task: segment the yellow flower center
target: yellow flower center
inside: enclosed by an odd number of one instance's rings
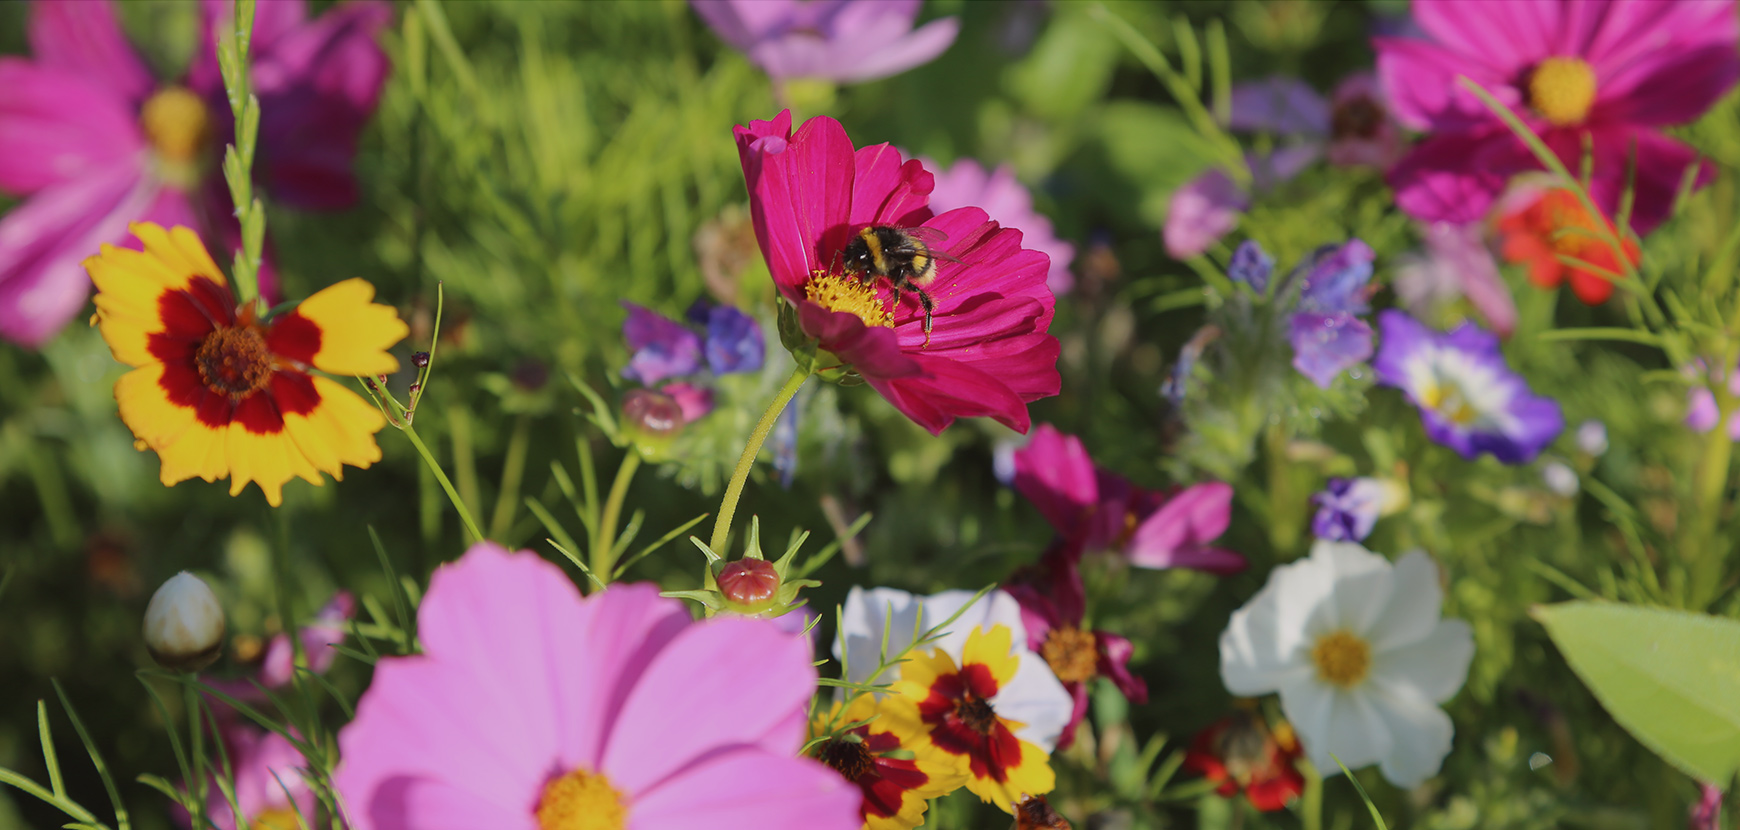
[[[539,803],[536,814],[541,830],[622,830],[626,825],[627,808],[623,798],[611,785],[607,777],[580,769],[576,769],[553,780],[546,786]]]
[[[1312,649],[1311,656],[1321,680],[1345,689],[1357,686],[1367,677],[1371,660],[1370,645],[1366,640],[1346,630],[1338,630],[1320,638]]]
[[[192,160],[200,153],[209,137],[209,116],[204,102],[190,90],[179,86],[168,86],[153,94],[143,105],[141,119],[145,133],[157,153],[168,162],[184,164]]]
[[[805,285],[805,295],[807,299],[831,311],[853,313],[868,326],[894,327],[893,318],[875,289],[874,284],[852,276],[839,275],[817,270]]]
[[[195,353],[195,363],[204,382],[211,391],[239,400],[264,387],[270,382],[273,370],[272,356],[259,329],[253,326],[221,327],[207,335]]]
[[[1427,407],[1434,410],[1456,424],[1466,425],[1478,419],[1478,412],[1470,403],[1460,387],[1452,383],[1432,383],[1423,390],[1420,401]]]
[[[298,830],[304,823],[299,821],[295,811],[288,808],[273,808],[260,812],[254,819],[250,825],[250,830]]]
[[[1084,682],[1096,675],[1098,655],[1096,641],[1091,633],[1082,631],[1072,626],[1052,629],[1041,648],[1041,654],[1060,681],[1066,683]]]
[[[1529,105],[1552,125],[1561,127],[1577,124],[1585,119],[1596,97],[1596,79],[1594,71],[1587,62],[1575,57],[1552,57],[1544,60],[1534,68],[1528,83]]]

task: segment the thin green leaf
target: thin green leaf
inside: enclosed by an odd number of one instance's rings
[[[1331,755],[1348,780],[1352,783],[1368,810],[1379,830],[1387,830],[1387,825],[1373,802],[1353,773],[1332,753]]]
[[[118,827],[122,830],[126,830],[130,827],[129,814],[121,800],[117,787],[99,751],[72,705],[58,679],[53,679],[51,682],[76,732],[87,751],[111,802]],[[95,821],[94,817],[86,817],[85,821]]]

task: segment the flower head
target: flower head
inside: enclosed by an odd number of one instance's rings
[[[1184,567],[1225,574],[1242,570],[1247,565],[1243,556],[1211,545],[1226,529],[1230,521],[1232,487],[1220,482],[1203,483],[1167,493],[1146,490],[1111,472],[1096,467],[1078,437],[1064,434],[1048,424],[1042,424],[1028,445],[1015,453],[1015,488],[1040,511],[1069,545],[1066,549],[1079,551],[1116,550],[1138,567],[1157,568]]]
[[[1523,379],[1507,367],[1495,336],[1468,322],[1447,333],[1436,333],[1399,310],[1381,312],[1382,346],[1373,365],[1379,383],[1399,388],[1420,409],[1427,436],[1471,460],[1485,451],[1507,464],[1527,463],[1561,432],[1564,420],[1555,401],[1533,394]]]
[[[621,372],[624,377],[648,386],[653,386],[668,378],[690,375],[701,367],[703,343],[700,335],[680,323],[654,311],[630,302],[621,301],[629,313],[623,324],[623,336],[633,354],[629,363]]]
[[[1187,259],[1204,253],[1223,237],[1237,228],[1240,215],[1250,208],[1250,195],[1222,170],[1215,168],[1203,173],[1181,186],[1171,195],[1162,231],[1163,240],[1169,255],[1176,259]]]
[[[1613,224],[1605,217],[1592,217],[1573,193],[1562,188],[1528,188],[1519,200],[1522,205],[1502,213],[1496,226],[1502,242],[1501,253],[1507,262],[1526,264],[1530,281],[1542,289],[1554,289],[1567,280],[1578,299],[1589,305],[1600,305],[1613,294],[1615,280],[1626,271],[1609,244],[1595,235],[1614,233]],[[1621,239],[1621,247],[1630,265],[1634,266],[1641,260],[1638,245],[1629,239]],[[1585,261],[1593,268],[1568,264],[1560,260],[1561,256]]]
[[[840,123],[826,117],[813,118],[793,133],[788,110],[772,121],[756,121],[735,131],[749,193],[756,234],[776,285],[790,311],[782,319],[782,339],[820,371],[856,373],[916,423],[938,434],[958,417],[986,416],[1024,433],[1030,424],[1027,403],[1059,392],[1058,341],[1047,333],[1056,300],[1046,286],[1047,256],[1022,247],[1022,232],[988,220],[984,211],[972,206],[934,216],[927,203],[934,177],[916,160],[903,161],[898,151],[884,144],[855,150]],[[949,261],[938,262],[936,274],[922,287],[935,307],[929,315],[915,291],[902,291],[897,302],[889,280],[846,273],[841,257],[852,236],[872,225],[930,229],[944,238]]]
[[[281,503],[281,486],[295,476],[322,485],[322,471],[341,479],[344,463],[364,469],[382,457],[372,435],[386,424],[380,411],[332,380],[311,373],[312,368],[339,375],[370,376],[396,372],[399,363],[386,350],[409,332],[392,307],[371,303],[375,289],[362,279],[351,279],[326,288],[268,321],[257,320],[251,308],[238,308],[217,267],[193,230],[142,223],[131,226],[144,248],[142,252],[108,246],[84,263],[98,289],[96,322],[116,359],[133,367],[114,387],[121,416],[141,445],[157,451],[162,461],[161,479],[166,486],[196,476],[210,482],[229,476],[232,496],[255,481],[273,507]]]
[[[242,821],[238,822],[230,801],[214,781],[209,786],[206,808],[209,819],[221,830],[292,830],[313,825],[316,814],[316,797],[302,774],[309,764],[291,742],[283,736],[234,720],[222,722],[219,729],[233,773],[235,804],[240,809]],[[176,810],[183,824],[190,823],[184,812]]]
[[[1011,629],[1000,625],[987,630],[976,626],[967,637],[958,661],[942,648],[910,656],[884,705],[891,727],[919,732],[938,754],[953,759],[969,776],[965,786],[983,800],[1011,813],[1023,796],[1047,793],[1056,785],[1047,750],[1017,734],[1026,726],[1001,698],[1012,685],[1021,663],[1034,657],[1015,648]]]
[[[1740,79],[1740,22],[1733,2],[1682,3],[1630,0],[1601,4],[1579,0],[1499,0],[1470,4],[1444,0],[1420,0],[1411,9],[1424,37],[1377,37],[1378,73],[1400,122],[1433,135],[1394,167],[1389,176],[1403,210],[1426,221],[1470,222],[1482,217],[1515,173],[1540,169],[1540,164],[1503,122],[1457,81],[1469,77],[1518,114],[1571,171],[1581,170],[1586,144],[1592,148],[1592,192],[1603,212],[1616,212],[1629,178],[1635,185],[1634,229],[1645,234],[1667,217],[1684,174],[1697,161],[1694,150],[1660,132],[1661,127],[1693,121]],[[1714,169],[1702,163],[1697,181],[1707,181]]]
[[[1001,165],[990,172],[973,159],[960,159],[948,170],[935,173],[930,205],[933,212],[944,213],[963,207],[977,207],[985,211],[990,219],[1006,226],[1023,230],[1023,246],[1046,254],[1051,262],[1045,283],[1053,294],[1059,296],[1069,293],[1074,288],[1074,277],[1069,268],[1075,255],[1075,245],[1056,238],[1050,219],[1034,210],[1032,196],[1016,178],[1010,165]],[[927,168],[937,168],[934,163],[926,162]]]
[[[1376,76],[1369,72],[1359,72],[1346,77],[1335,88],[1331,96],[1328,162],[1338,166],[1360,166],[1386,170],[1402,157],[1406,149],[1400,128],[1391,112],[1387,97]]]
[[[536,556],[479,543],[457,562],[438,569],[418,613],[423,655],[382,659],[352,721],[338,736],[344,764],[333,779],[354,828],[369,830],[447,825],[529,830],[646,828],[654,830],[716,826],[850,830],[860,826],[858,790],[815,761],[795,756],[805,736],[806,709],[817,684],[807,643],[765,621],[729,617],[694,623],[679,601],[661,598],[653,585],[617,585],[584,599],[560,570]]]
[[[867,695],[856,698],[843,714],[839,703],[812,719],[812,737],[827,737],[809,750],[809,755],[826,764],[862,791],[861,813],[865,830],[911,830],[923,824],[928,800],[941,797],[964,785],[967,776],[954,759],[945,756],[923,739],[923,731],[898,729],[891,719],[880,717],[887,705]],[[861,724],[834,734],[826,731],[829,724]]]
[[[1335,770],[1337,759],[1351,770],[1378,762],[1384,777],[1401,787],[1411,787],[1436,773],[1451,744],[1453,724],[1439,706],[1462,686],[1474,651],[1471,629],[1464,621],[1440,619],[1442,596],[1436,564],[1424,552],[1411,552],[1394,564],[1354,543],[1318,541],[1307,558],[1275,569],[1264,588],[1233,615],[1220,640],[1222,680],[1231,693],[1250,697],[1278,691],[1284,713],[1297,732],[1313,764],[1323,771]]]
[[[1711,388],[1701,383],[1694,383],[1688,393],[1688,406],[1685,422],[1688,427],[1699,433],[1707,433],[1716,427],[1720,419],[1719,405]],[[1726,385],[1730,395],[1740,396],[1740,367],[1735,367],[1727,373]],[[1727,426],[1729,437],[1740,442],[1740,411],[1730,416]],[[1714,372],[1710,372],[1710,381],[1719,383],[1723,380]],[[1688,370],[1694,377],[1698,372]],[[1699,370],[1704,364],[1699,361]]]
[[[1353,239],[1344,244],[1323,246],[1298,267],[1302,273],[1302,285],[1295,310],[1289,319],[1289,339],[1294,351],[1293,366],[1321,388],[1328,388],[1340,373],[1369,359],[1372,353],[1371,328],[1359,315],[1370,311],[1367,299],[1375,252],[1361,240]]]
[[[1220,719],[1197,734],[1190,745],[1183,762],[1184,769],[1199,773],[1217,785],[1216,793],[1228,798],[1242,791],[1253,807],[1264,812],[1280,810],[1303,792],[1306,780],[1295,764],[1302,752],[1290,725],[1284,722],[1272,730],[1257,712],[1241,708],[1232,715]]]
[[[1324,490],[1312,496],[1312,502],[1319,507],[1312,524],[1313,533],[1317,538],[1329,541],[1362,541],[1369,536],[1389,497],[1385,483],[1376,478],[1360,477],[1356,478],[1331,478]]]
[[[79,262],[100,244],[124,242],[131,221],[200,227],[208,240],[231,246],[241,239],[227,189],[216,179],[222,148],[232,129],[216,57],[214,31],[227,26],[232,2],[208,0],[201,5],[203,46],[187,76],[172,81],[155,79],[125,38],[110,2],[44,2],[31,3],[28,27],[34,60],[0,59],[0,192],[24,198],[23,203],[0,219],[0,336],[32,347],[43,343],[80,312],[91,290]],[[342,209],[355,202],[358,189],[350,167],[362,128],[373,111],[389,67],[373,36],[391,21],[391,7],[382,1],[347,2],[310,21],[301,2],[262,3],[253,28],[250,75],[262,108],[257,175],[276,202],[309,210]],[[262,271],[262,291],[271,297],[273,290],[269,263]]]
[[[1482,225],[1435,222],[1424,226],[1421,231],[1425,247],[1423,254],[1403,255],[1395,271],[1394,288],[1405,307],[1417,316],[1423,316],[1439,303],[1465,296],[1491,328],[1502,337],[1508,337],[1515,328],[1517,317],[1516,306],[1483,237]]]
[[[706,335],[704,349],[709,369],[716,375],[753,372],[762,368],[765,358],[765,341],[759,324],[755,318],[733,306],[711,304],[704,299],[692,304],[686,315],[691,323],[704,328]]]
[[[958,18],[944,18],[913,29],[921,0],[690,0],[693,7],[721,39],[742,52],[775,79],[816,79],[847,83],[865,82],[897,74],[935,59],[953,43],[959,28]]]

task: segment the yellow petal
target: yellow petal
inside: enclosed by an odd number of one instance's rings
[[[995,625],[989,633],[976,626],[963,648],[962,665],[981,664],[990,670],[1000,690],[1013,680],[1019,665],[1019,658],[1012,654],[1012,632],[1007,626]]]
[[[1006,779],[1000,782],[987,778],[972,777],[966,784],[967,789],[1007,813],[1013,814],[1015,806],[1023,795],[1039,795],[1050,792],[1055,786],[1055,774],[1049,764],[1048,755],[1036,745],[1026,741],[1020,741],[1021,756],[1019,764],[1005,769]]]
[[[371,302],[376,291],[371,284],[359,278],[353,278],[333,285],[311,296],[298,305],[296,312],[318,325],[321,335],[320,348],[312,360],[315,367],[334,374],[356,376],[387,374],[397,371],[400,363],[386,351],[410,332],[393,307]]]

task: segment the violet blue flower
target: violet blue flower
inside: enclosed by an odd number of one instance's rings
[[[1321,388],[1328,388],[1341,372],[1372,357],[1372,333],[1369,325],[1358,316],[1369,311],[1368,296],[1374,253],[1364,242],[1355,238],[1341,245],[1324,245],[1294,269],[1294,278],[1301,282],[1296,304],[1288,323],[1288,338],[1295,354],[1291,365]],[[1254,241],[1246,241],[1235,255],[1233,264],[1240,270],[1239,278],[1250,280],[1253,274],[1260,273],[1265,284],[1272,261]]]
[[[936,20],[916,29],[912,28],[921,4],[920,0],[690,0],[694,9],[722,40],[740,51],[774,79],[815,79],[846,83],[864,82],[895,75],[935,59],[955,41],[960,21],[952,17]]]
[[[1494,0],[1476,3],[1418,0],[1410,8],[1425,38],[1375,37],[1378,73],[1399,119],[1410,128],[1433,133],[1389,172],[1399,207],[1421,220],[1464,223],[1482,218],[1513,174],[1542,167],[1524,143],[1457,79],[1469,77],[1518,114],[1571,171],[1581,170],[1586,144],[1592,149],[1592,195],[1605,214],[1617,213],[1629,179],[1635,184],[1631,224],[1644,234],[1667,218],[1685,173],[1696,164],[1696,185],[1709,181],[1715,170],[1690,147],[1662,133],[1661,127],[1694,121],[1740,79],[1740,20],[1733,1],[1667,3],[1651,0],[1580,1]]]
[[[709,368],[716,375],[757,371],[763,366],[765,358],[765,342],[760,326],[752,316],[732,306],[712,304],[703,299],[696,302],[689,310],[687,315],[690,321],[706,329],[704,351]]]
[[[1075,245],[1055,237],[1051,220],[1034,210],[1031,194],[1015,177],[1011,166],[1002,165],[988,172],[977,161],[962,158],[946,171],[936,172],[930,202],[931,210],[940,214],[957,208],[975,206],[983,209],[991,220],[1023,230],[1023,246],[1046,254],[1051,258],[1046,285],[1057,296],[1069,293],[1075,285],[1070,266],[1075,255]],[[934,162],[923,159],[926,169],[941,170]]]
[[[0,57],[0,192],[25,199],[0,220],[0,337],[38,347],[80,313],[91,290],[81,262],[103,243],[131,244],[127,224],[137,221],[202,228],[209,242],[226,243],[240,238],[217,161],[233,127],[216,64],[212,30],[227,24],[230,2],[208,0],[201,5],[204,46],[186,77],[177,82],[159,83],[125,38],[110,3],[39,0],[31,5],[28,27],[34,60]],[[373,36],[392,20],[391,6],[375,0],[342,4],[310,21],[301,2],[261,3],[252,33],[252,77],[262,108],[257,174],[275,202],[311,210],[341,209],[355,202],[358,190],[350,168],[360,131],[374,109],[390,66]],[[269,269],[262,273],[262,294],[273,295]]]
[[[1264,251],[1260,245],[1253,240],[1246,240],[1235,250],[1227,270],[1227,275],[1231,280],[1249,285],[1258,294],[1266,292],[1276,261]]]
[[[1388,310],[1378,316],[1383,341],[1373,365],[1378,382],[1401,389],[1420,410],[1427,436],[1470,460],[1487,451],[1506,464],[1527,463],[1560,433],[1564,424],[1559,406],[1553,400],[1533,394],[1524,380],[1507,366],[1495,336],[1470,322],[1446,333],[1435,332],[1401,311]]]
[[[1319,507],[1312,524],[1313,534],[1320,540],[1360,542],[1369,536],[1382,511],[1386,497],[1386,487],[1378,479],[1367,477],[1352,478],[1331,478],[1323,491],[1312,496],[1312,502]]]
[[[668,378],[687,375],[698,371],[701,365],[703,341],[699,335],[681,323],[649,309],[623,300],[622,305],[629,313],[623,325],[624,339],[634,353],[626,367],[622,371],[623,376],[647,386],[655,385]]]

